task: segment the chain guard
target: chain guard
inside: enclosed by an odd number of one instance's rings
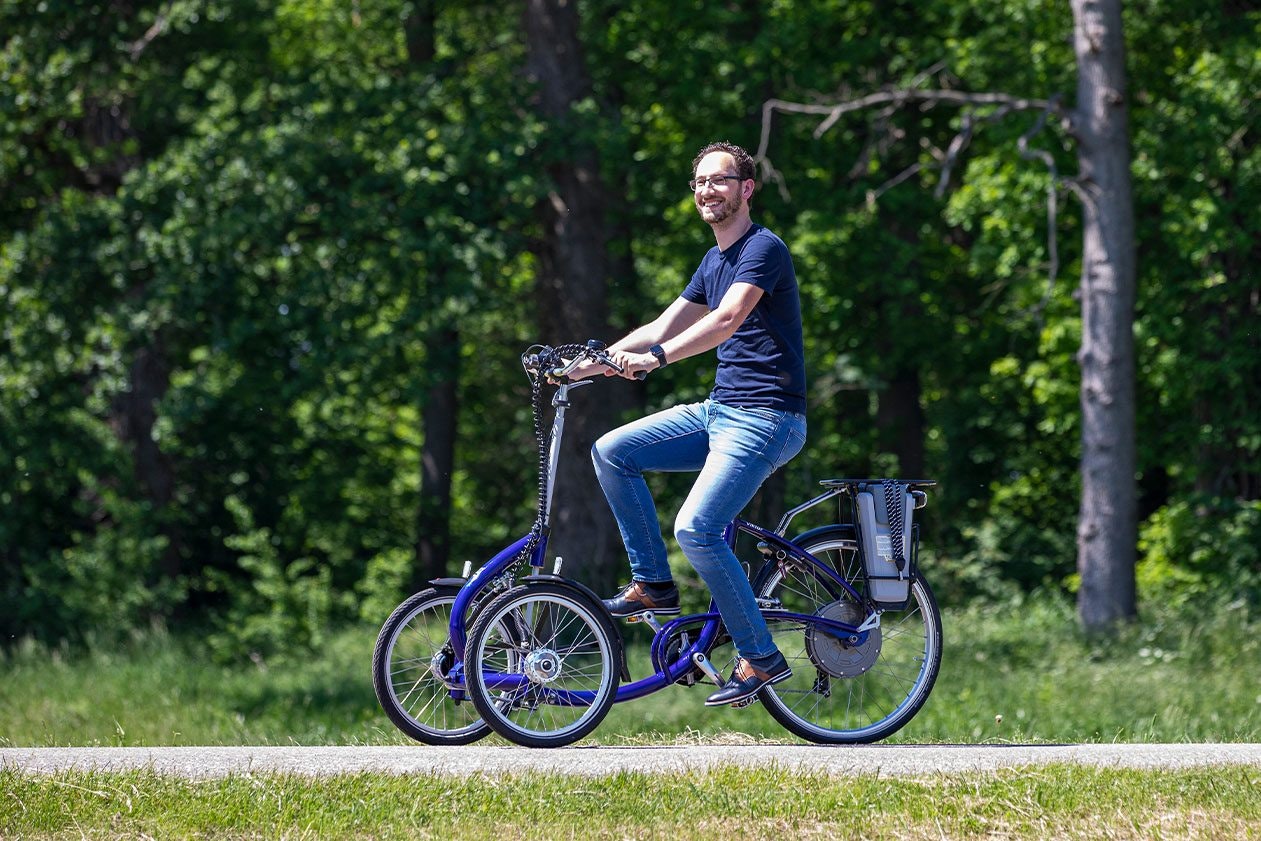
[[[873,667],[880,655],[882,644],[881,631],[878,627],[870,630],[866,642],[859,645],[850,645],[818,627],[811,625],[806,634],[806,648],[811,660],[821,672],[835,678],[853,678],[861,675]],[[863,610],[852,601],[840,600],[825,606],[816,613],[827,619],[857,626],[866,618]]]

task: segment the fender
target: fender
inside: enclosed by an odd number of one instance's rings
[[[459,589],[466,583],[467,579],[460,577],[443,577],[429,580],[429,584],[435,587],[452,587]]]
[[[814,528],[807,531],[792,538],[791,542],[799,546],[804,542],[834,531],[840,532],[841,538],[847,538],[857,541],[857,534],[853,524],[831,524]]]
[[[586,597],[603,610],[602,600],[592,590],[582,583],[558,575],[540,573],[524,577],[521,582],[541,582],[561,586],[574,591]],[[617,648],[616,655],[621,669],[621,680],[626,683],[630,683],[632,679],[630,675],[626,657],[625,648],[620,629],[616,621],[610,623],[615,632],[614,642]]]

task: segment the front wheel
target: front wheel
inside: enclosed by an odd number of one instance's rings
[[[481,717],[498,733],[516,744],[532,747],[555,747],[570,744],[587,735],[601,722],[613,704],[620,681],[617,632],[604,608],[573,588],[551,583],[530,583],[513,588],[486,605],[470,630],[466,646],[465,681],[470,696]]]
[[[760,697],[768,712],[789,731],[810,742],[834,744],[870,743],[888,737],[909,722],[926,702],[938,674],[942,653],[941,615],[931,589],[922,578],[912,583],[910,601],[904,610],[883,612],[879,629],[871,631],[865,643],[850,646],[813,623],[778,621],[768,623],[776,643],[793,668],[792,678],[762,691]],[[778,600],[785,610],[859,625],[866,610],[825,574],[789,558],[760,577],[754,589],[759,597]],[[851,527],[839,526],[805,539],[799,546],[838,573],[860,593],[865,582]]]
[[[490,727],[481,720],[475,708],[460,689],[449,686],[444,678],[454,663],[454,653],[449,641],[449,621],[457,590],[451,586],[426,589],[410,597],[396,608],[380,630],[374,649],[372,668],[374,690],[380,704],[392,723],[411,738],[430,745],[462,745],[471,743],[490,733]]]

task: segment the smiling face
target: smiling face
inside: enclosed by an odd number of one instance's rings
[[[694,177],[696,182],[702,182],[694,191],[694,201],[702,220],[717,228],[725,228],[748,215],[745,193],[746,185],[751,185],[751,181],[738,180],[736,163],[732,155],[725,152],[716,151],[705,155],[697,165]]]

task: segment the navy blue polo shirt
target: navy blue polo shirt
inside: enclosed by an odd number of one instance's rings
[[[704,304],[714,311],[733,283],[751,283],[765,292],[737,332],[717,347],[718,366],[711,400],[740,408],[759,407],[802,413],[806,412],[804,350],[799,293],[793,264],[785,242],[769,230],[755,223],[741,239],[722,252],[716,245],[707,253],[681,296],[690,302]]]

